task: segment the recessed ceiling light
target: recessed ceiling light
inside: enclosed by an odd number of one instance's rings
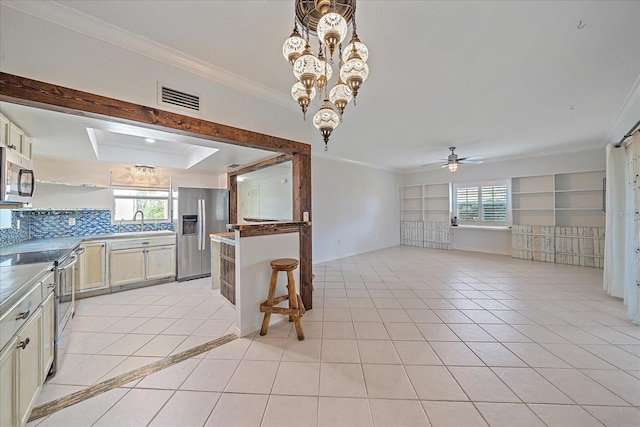
[[[145,138],[145,141],[148,143],[155,143],[156,141],[155,139],[151,138]]]

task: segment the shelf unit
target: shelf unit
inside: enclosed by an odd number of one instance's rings
[[[512,192],[512,218],[513,224],[521,224],[547,226],[551,226],[555,225],[554,175],[542,175],[540,176],[514,177],[511,184]]]
[[[445,249],[451,249],[451,236],[449,228],[450,214],[450,183],[441,183],[439,184],[411,185],[402,187],[400,192],[401,200],[401,244],[411,246]]]
[[[524,225],[572,227],[604,227],[605,218],[602,208],[604,170],[594,170],[512,178],[512,207],[513,225]]]
[[[443,184],[412,185],[401,187],[401,221],[407,221],[438,222],[448,222],[450,218],[450,190],[449,183],[441,183]]]

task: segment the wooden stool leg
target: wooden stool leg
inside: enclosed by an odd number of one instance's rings
[[[293,308],[293,309],[297,308],[297,303],[295,286],[295,282],[292,271],[287,271],[287,288],[288,292],[289,308]],[[289,315],[289,322],[294,322],[294,315]]]
[[[287,272],[288,283],[287,285],[289,293],[289,308],[296,310],[296,314],[293,317],[295,327],[297,335],[299,340],[304,340],[304,335],[301,324],[301,317],[299,309],[297,293],[296,294],[295,282],[292,271]]]
[[[277,277],[278,273],[276,270],[272,270],[272,272],[269,289],[267,301],[268,308],[273,307],[275,297],[275,293],[277,281]],[[271,311],[267,310],[265,312],[260,333],[261,337],[262,336],[266,335],[268,329],[271,313]]]

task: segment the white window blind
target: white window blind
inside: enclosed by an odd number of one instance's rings
[[[455,213],[459,223],[464,224],[493,225],[509,225],[509,213],[510,199],[509,188],[507,184],[473,183],[475,184],[461,184],[455,188]]]
[[[458,221],[477,221],[479,216],[478,187],[464,187],[456,189],[456,209]]]
[[[482,218],[484,222],[490,222],[503,223],[508,221],[508,190],[506,185],[500,185],[498,186],[493,186],[481,187],[482,195]]]

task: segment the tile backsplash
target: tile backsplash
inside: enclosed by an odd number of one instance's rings
[[[15,243],[29,239],[29,231],[27,226],[22,222],[22,218],[20,218],[20,213],[17,211],[11,211],[11,228],[6,228],[0,229],[0,246],[5,246],[10,244]],[[20,228],[18,228],[18,221],[21,221]]]
[[[119,231],[119,225],[111,225],[111,210],[83,209],[63,210],[45,209],[20,209],[12,211],[12,229],[0,229],[0,247],[26,240],[33,239],[106,234],[120,232],[140,231],[140,224],[122,224]],[[144,225],[145,231],[160,230],[173,230],[172,222],[157,223],[149,222]],[[20,229],[16,229],[18,219],[20,223]],[[75,225],[68,224],[75,221]]]

